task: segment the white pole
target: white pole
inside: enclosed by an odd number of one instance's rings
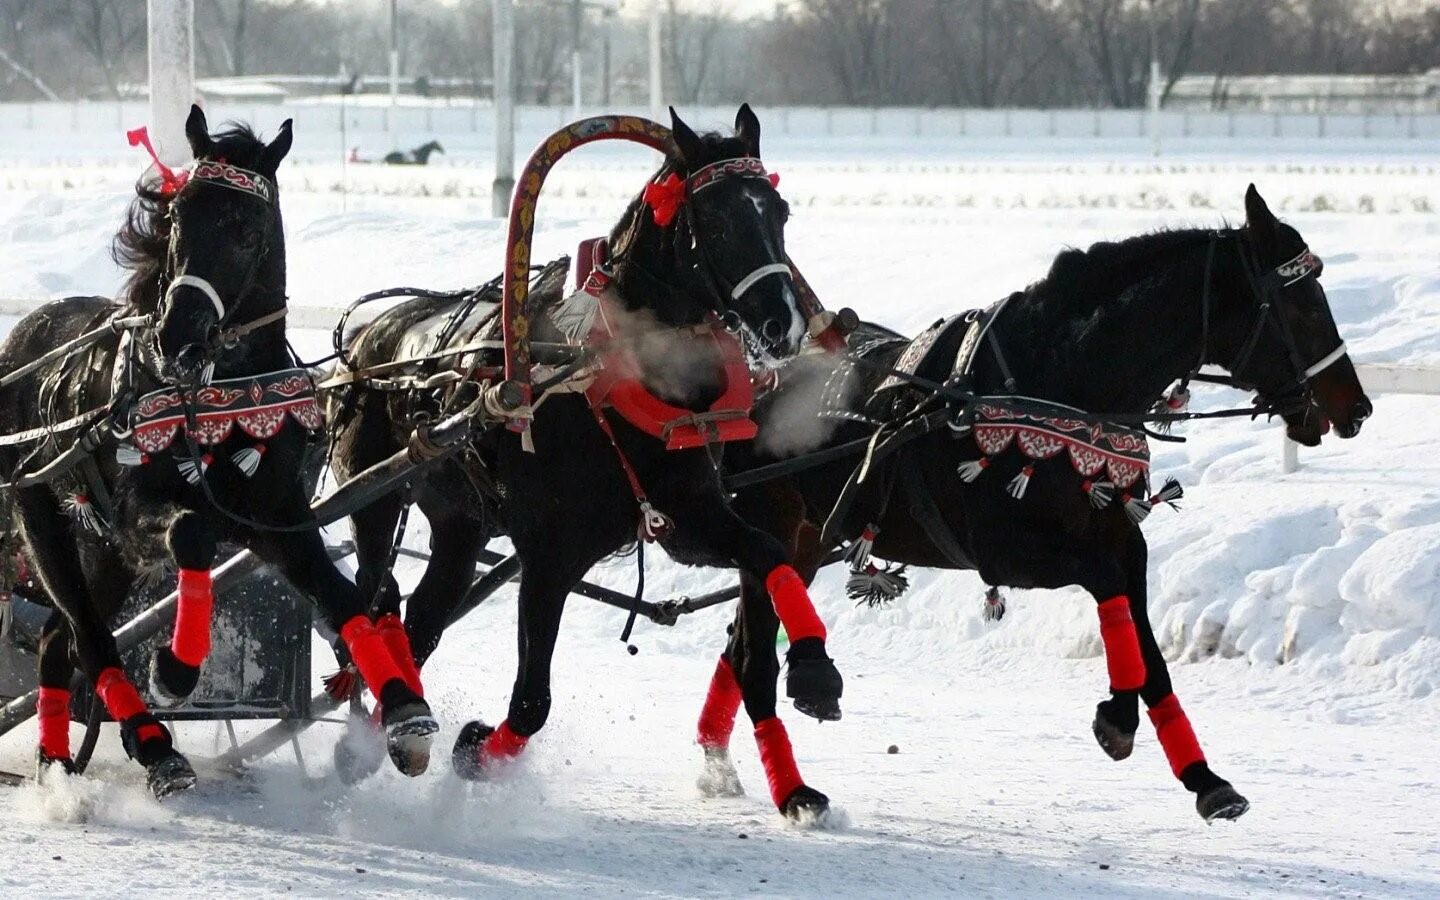
[[[649,44],[649,103],[651,119],[662,123],[666,121],[663,97],[661,39],[662,16],[661,0],[652,0],[650,10],[648,34]]]
[[[1158,48],[1155,0],[1150,0],[1149,17],[1149,50],[1150,60],[1147,90],[1147,107],[1148,131],[1151,139],[1153,156],[1161,156],[1160,113],[1162,91],[1160,63],[1158,56]]]
[[[514,75],[514,0],[494,0],[493,15],[493,88],[496,130],[495,175],[492,187],[492,214],[497,217],[508,216],[511,197],[514,189],[515,145],[515,99],[516,89]]]
[[[190,161],[191,155],[185,135],[184,126],[196,97],[194,85],[194,11],[193,0],[148,0],[148,33],[149,95],[150,116],[149,131],[158,156],[167,166],[183,166]]]
[[[582,74],[581,35],[583,24],[583,0],[572,0],[572,41],[571,64],[572,96],[572,120],[578,120],[582,114],[583,97],[582,92]]]
[[[1298,471],[1298,453],[1299,445],[1288,437],[1282,428],[1282,451],[1281,470],[1282,474],[1290,474]]]
[[[391,150],[398,150],[398,141],[396,135],[396,120],[398,113],[399,75],[398,24],[397,0],[391,0],[390,7],[391,28],[389,58],[389,78],[390,108],[387,120],[387,135],[390,139]]]

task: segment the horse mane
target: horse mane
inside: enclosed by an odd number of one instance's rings
[[[129,310],[142,314],[152,313],[158,307],[160,287],[159,277],[165,265],[170,239],[171,226],[169,211],[173,196],[160,192],[155,180],[142,175],[135,187],[136,195],[127,210],[124,223],[112,242],[112,259],[129,273],[122,290],[121,300]],[[244,168],[255,168],[266,145],[249,125],[228,121],[212,138],[213,150],[210,155]]]
[[[1208,228],[1162,229],[1117,241],[1104,241],[1093,244],[1087,249],[1068,248],[1057,254],[1048,273],[1014,298],[1021,304],[1064,319],[1090,315],[1126,297],[1126,290],[1149,271],[1158,257],[1189,251],[1211,239],[1217,230]]]

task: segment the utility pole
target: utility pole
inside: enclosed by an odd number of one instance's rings
[[[583,19],[583,0],[572,0],[571,30],[572,34],[571,67],[572,91],[572,120],[578,120],[582,114],[582,75],[581,42]]]
[[[390,112],[387,118],[387,130],[392,150],[399,150],[396,134],[396,120],[398,113],[399,75],[398,20],[398,0],[390,0],[390,36],[389,69]]]
[[[191,105],[196,99],[194,84],[194,0],[149,0],[147,12],[150,122],[149,132],[158,156],[164,164],[175,168],[190,162],[191,152],[184,131]]]
[[[514,53],[515,41],[514,0],[493,0],[493,93],[495,112],[495,175],[492,185],[492,215],[501,218],[508,216],[511,197],[514,189],[515,145],[515,104]]]
[[[661,36],[662,16],[661,0],[651,0],[648,34],[649,48],[649,103],[651,119],[664,123],[665,108],[663,98]]]
[[[1149,0],[1149,77],[1147,89],[1147,121],[1149,134],[1151,139],[1153,156],[1161,156],[1160,113],[1162,90],[1160,65],[1158,51],[1156,0]]]

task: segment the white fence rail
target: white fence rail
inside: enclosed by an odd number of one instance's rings
[[[1021,109],[780,107],[761,110],[767,136],[808,138],[853,137],[1094,140],[1134,140],[1148,138],[1146,111],[1135,109]],[[1431,141],[1440,137],[1440,113],[1280,113],[1240,111],[1164,110],[1159,115],[1160,137],[1166,141],[1278,140]],[[215,99],[206,108],[212,121],[235,118],[269,131],[289,117],[307,132],[387,133],[394,115],[395,133],[403,138],[452,134],[490,135],[495,115],[489,102],[443,102],[394,108],[360,103],[342,105],[334,102],[265,104],[236,103]],[[31,131],[53,134],[119,131],[148,121],[149,109],[144,102],[70,102],[0,103],[0,133]],[[571,120],[570,107],[523,105],[516,109],[516,125],[523,146]],[[686,119],[712,128],[733,121],[734,106],[685,108]],[[640,107],[589,110],[585,113],[649,113]]]
[[[1360,364],[1355,367],[1367,394],[1397,394],[1431,396],[1440,396],[1440,366],[1391,364]],[[296,329],[330,331],[344,312],[344,308],[325,306],[291,306],[287,320],[288,326]],[[0,298],[0,316],[23,316],[48,301],[34,298]],[[1299,468],[1299,445],[1285,437],[1282,429],[1281,472],[1288,475]]]

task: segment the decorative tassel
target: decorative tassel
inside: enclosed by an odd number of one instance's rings
[[[1007,491],[1014,499],[1021,499],[1025,494],[1034,471],[1033,465],[1025,465],[1015,478],[1011,480],[1007,487]]]
[[[1177,383],[1159,400],[1152,406],[1151,411],[1157,414],[1174,414],[1184,412],[1188,407],[1190,396],[1189,390]],[[1157,430],[1163,433],[1169,433],[1174,425],[1173,420],[1160,420],[1155,426]]]
[[[1087,480],[1082,485],[1083,490],[1088,494],[1093,507],[1101,509],[1109,505],[1114,499],[1115,486],[1112,482],[1106,481],[1091,482]]]
[[[82,525],[96,535],[103,535],[106,526],[104,521],[88,496],[84,494],[76,494],[71,499],[71,505]]]
[[[878,567],[873,564],[868,564],[862,570],[852,572],[846,584],[847,595],[856,601],[872,607],[880,606],[893,601],[903,594],[908,588],[909,582],[904,573],[907,567],[903,565],[894,568],[888,567]]]
[[[194,458],[183,458],[177,461],[177,467],[185,479],[192,485],[197,485],[201,477],[208,469],[213,460],[213,455],[206,453],[200,457],[198,464]]]
[[[666,514],[656,509],[647,501],[642,501],[640,505],[641,519],[637,532],[638,536],[648,542],[661,540],[668,536],[674,529],[674,523]]]
[[[1152,505],[1149,500],[1133,497],[1128,492],[1122,495],[1125,512],[1132,522],[1139,524],[1144,522],[1152,510]]]
[[[258,468],[266,448],[264,444],[258,443],[250,447],[243,448],[232,455],[232,461],[247,479],[253,477]]]
[[[878,534],[878,526],[871,524],[866,527],[859,538],[850,545],[845,554],[845,560],[849,563],[852,574],[863,571],[869,565],[874,542]]]
[[[116,460],[119,465],[132,467],[148,464],[150,457],[128,442],[121,442],[116,449]]]
[[[1179,509],[1177,501],[1183,498],[1184,494],[1183,488],[1175,478],[1168,478],[1161,490],[1149,498],[1149,502],[1153,505],[1168,503],[1175,509]]]
[[[997,622],[1003,619],[1007,609],[1005,597],[996,586],[989,586],[986,590],[982,615],[983,620],[989,622]]]
[[[326,693],[338,703],[349,699],[355,695],[360,684],[357,666],[351,663],[323,679],[323,686]]]
[[[967,483],[974,482],[990,465],[990,458],[982,456],[978,459],[962,462],[957,468],[957,473],[963,482]]]

